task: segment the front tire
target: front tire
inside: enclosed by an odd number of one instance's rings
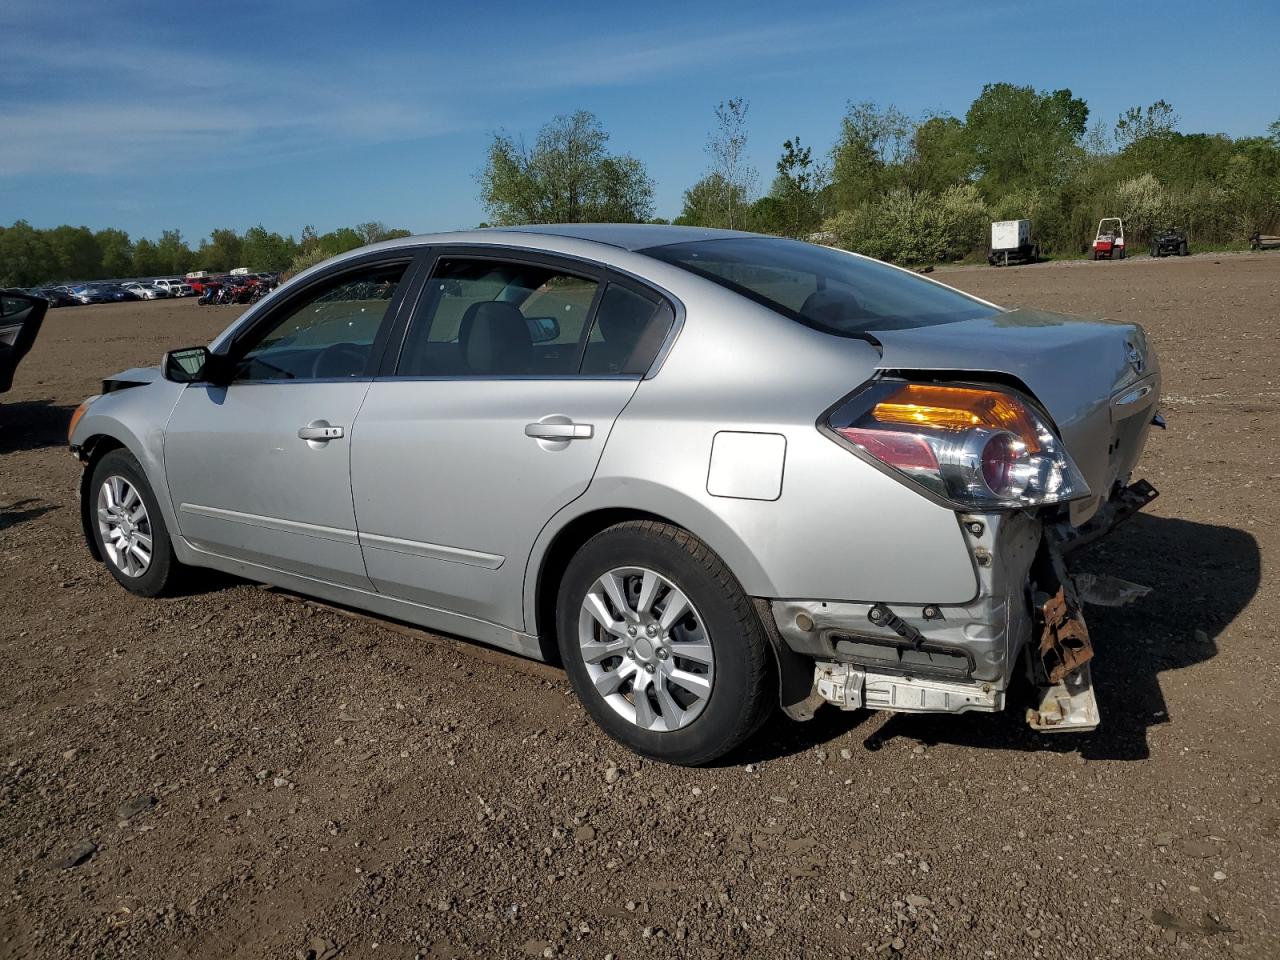
[[[772,675],[766,636],[753,606],[728,568],[705,544],[682,529],[656,521],[629,521],[606,529],[587,542],[569,562],[560,586],[557,608],[558,645],[571,685],[592,717],[610,736],[637,753],[675,764],[696,765],[709,763],[739,745],[767,718],[772,706]]]
[[[99,554],[110,573],[126,589],[139,596],[154,597],[172,590],[185,568],[175,558],[170,537],[156,498],[138,461],[126,450],[118,449],[105,454],[94,467],[90,483],[87,524],[93,534]]]

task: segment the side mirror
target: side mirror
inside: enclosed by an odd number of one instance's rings
[[[205,345],[168,351],[164,356],[161,368],[164,379],[177,383],[189,383],[212,379],[208,375],[213,372],[210,368],[215,365],[211,362],[213,356]]]
[[[544,317],[531,317],[526,320],[529,329],[532,342],[536,344],[552,342],[558,339],[560,335],[560,326],[557,318],[550,316]]]

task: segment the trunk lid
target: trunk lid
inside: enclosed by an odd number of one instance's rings
[[[882,345],[881,370],[955,372],[959,374],[999,373],[1017,380],[1048,411],[1067,449],[1089,484],[1091,497],[1071,503],[1071,522],[1077,525],[1087,521],[1118,481],[1127,481],[1145,443],[1160,392],[1159,364],[1139,325],[1102,320],[1088,320],[1033,309],[1017,309],[980,318],[919,328],[872,333]]]

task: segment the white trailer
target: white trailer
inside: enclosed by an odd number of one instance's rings
[[[991,242],[988,260],[992,266],[1005,266],[1017,262],[1035,262],[1039,257],[1039,247],[1032,239],[1032,225],[1029,219],[992,222],[991,229]]]

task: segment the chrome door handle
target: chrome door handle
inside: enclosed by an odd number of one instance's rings
[[[299,428],[297,435],[300,439],[310,441],[326,441],[344,437],[344,427],[318,423]]]
[[[535,422],[525,425],[524,432],[526,436],[537,439],[558,440],[587,439],[593,437],[593,425],[589,424],[565,423],[553,423]]]

